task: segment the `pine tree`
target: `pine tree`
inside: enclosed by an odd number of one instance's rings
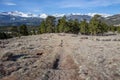
[[[80,27],[80,33],[83,34],[88,34],[89,32],[88,24],[85,18],[82,22],[81,20]]]
[[[65,30],[66,24],[66,17],[62,17],[62,18],[58,20],[58,25],[57,23],[58,31],[59,32],[61,33],[62,32],[67,32],[67,30]]]
[[[22,25],[21,27],[20,25],[19,31],[21,35],[27,36],[28,34],[27,26],[26,25]]]
[[[46,24],[44,20],[43,20],[40,25],[40,26],[39,30],[41,34],[44,33],[46,33]]]
[[[95,34],[99,33],[100,20],[101,15],[100,17],[100,15],[95,15],[90,21],[89,26],[89,30],[92,36],[93,35],[97,35]]]
[[[72,30],[73,28],[73,33],[78,34],[80,29],[79,26],[80,25],[78,20],[76,18],[73,22],[73,26]]]
[[[117,28],[117,32],[120,33],[120,26],[118,27]]]
[[[3,32],[0,32],[0,39],[7,39],[7,35]]]
[[[12,38],[12,37],[9,33],[1,32],[0,33],[0,39],[5,39]]]
[[[12,36],[16,36],[14,37],[18,36],[19,32],[17,26],[14,26],[11,28]]]
[[[67,25],[69,29],[69,31],[67,32],[72,33],[73,33],[74,22],[71,18],[69,21],[68,19]]]
[[[102,35],[106,32],[108,31],[108,25],[105,23],[100,21],[99,26],[98,25],[99,32],[97,32],[102,34]]]
[[[66,21],[65,28],[64,26],[64,31],[65,33],[69,33],[70,31],[69,21]]]
[[[51,16],[48,16],[46,19],[46,32],[49,33],[54,33],[55,31],[55,17]]]
[[[76,18],[75,20],[70,19],[67,23],[67,24],[69,31],[68,32],[76,34],[80,33],[79,32],[79,22]]]
[[[36,30],[34,28],[32,31],[33,36],[34,35],[36,35]]]

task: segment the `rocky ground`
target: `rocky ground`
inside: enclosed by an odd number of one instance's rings
[[[84,36],[80,35],[68,34],[60,33],[62,34],[45,34],[32,36],[28,36],[19,38],[15,38],[7,40],[1,40],[0,43],[0,79],[3,80],[120,80],[120,35],[106,36]]]

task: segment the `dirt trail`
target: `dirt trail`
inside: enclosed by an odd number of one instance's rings
[[[78,66],[75,62],[73,58],[72,53],[73,52],[71,47],[67,45],[69,44],[71,44],[67,42],[66,39],[62,38],[63,42],[62,48],[61,46],[57,47],[56,46],[55,52],[57,56],[55,62],[54,61],[54,66],[53,70],[49,70],[51,71],[45,75],[50,76],[49,77],[48,80],[68,80],[66,79],[71,80],[80,80],[78,73],[79,69],[78,71]],[[47,76],[45,76],[44,79],[47,79],[45,77]]]
[[[78,67],[74,60],[73,55],[72,57],[73,52],[72,54],[73,51],[71,47],[72,46],[70,46],[67,44],[75,45],[67,42],[69,41],[66,41],[66,39],[63,39],[64,43],[63,42],[63,47],[59,48],[62,50],[59,50],[63,53],[60,54],[60,62],[59,69],[67,70],[74,69],[78,69]]]
[[[69,43],[66,39],[67,38],[61,37],[58,39],[60,40],[55,43],[58,45],[54,46],[54,47],[53,51],[50,53],[43,55],[43,57],[39,60],[36,61],[31,67],[32,71],[26,73],[28,74],[25,75],[28,75],[32,77],[33,75],[29,73],[35,72],[37,72],[33,74],[37,76],[29,79],[30,80],[34,80],[32,79],[39,80],[68,80],[66,79],[71,80],[80,80],[78,72],[79,72],[79,66],[76,64],[74,59],[72,55],[73,54],[72,51],[73,53],[72,47],[74,46],[70,46],[72,45],[76,45],[74,44]],[[37,67],[34,71],[32,68],[33,66],[37,66]],[[62,47],[61,44],[61,40],[63,40]],[[26,77],[22,78],[26,80]],[[71,45],[68,45],[68,44],[72,44]]]

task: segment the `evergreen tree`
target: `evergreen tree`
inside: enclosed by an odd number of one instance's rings
[[[69,29],[68,31],[69,33],[73,33],[74,22],[71,18],[69,21],[68,19],[67,25]]]
[[[39,29],[41,34],[44,33],[46,33],[46,24],[44,20],[43,20],[40,25],[40,29]]]
[[[111,32],[115,33],[115,31],[117,31],[116,27],[111,25],[110,27],[109,25],[109,31],[113,31]]]
[[[89,30],[91,34],[91,35],[95,35],[99,33],[100,29],[99,31],[100,28],[98,27],[102,26],[99,24],[101,23],[100,18],[102,16],[98,15],[95,15],[90,21],[89,26]]]
[[[73,28],[72,26],[73,31],[72,32],[76,34],[78,34],[80,29],[79,26],[79,22],[76,18],[73,22]]]
[[[26,25],[22,25],[21,27],[20,25],[19,31],[21,35],[27,36],[28,34],[28,30]]]
[[[18,37],[19,32],[17,26],[13,26],[11,29],[12,35],[16,37],[17,35]]]
[[[32,31],[33,36],[34,35],[36,35],[36,30],[34,28]]]
[[[0,39],[7,39],[7,35],[3,32],[0,32]]]
[[[69,33],[70,31],[70,26],[69,21],[66,21],[66,26],[64,27],[64,31],[65,33]]]
[[[47,33],[51,33],[55,32],[55,17],[51,16],[48,16],[46,19],[46,31]]]
[[[108,25],[101,21],[101,16],[99,15],[95,15],[90,21],[88,24],[86,20],[81,21],[81,23],[78,22],[80,21],[76,20],[78,19],[74,20],[71,19],[67,21],[65,16],[58,20],[58,21],[57,23],[55,17],[51,16],[48,16],[45,20],[41,22],[39,30],[40,33],[53,33],[57,32],[55,33],[59,32],[62,33],[60,32],[74,33],[76,34],[80,32],[83,34],[89,34],[94,35],[103,33],[108,31],[109,30]]]
[[[118,27],[117,28],[117,32],[120,33],[120,26]]]
[[[115,29],[113,25],[111,28],[112,33],[113,32],[115,32]]]
[[[102,34],[102,35],[106,32],[108,31],[108,25],[105,23],[100,21],[98,28],[100,30],[97,32]]]
[[[13,37],[9,34],[4,32],[0,32],[0,39],[6,39],[11,38]]]
[[[80,27],[80,33],[83,34],[88,34],[89,32],[88,24],[85,18],[82,22],[81,20]]]
[[[69,31],[67,32],[78,34],[79,32],[79,21],[77,19],[73,20],[71,19],[67,22],[67,26],[69,27],[67,27]]]
[[[66,31],[67,33],[67,30],[65,30],[66,24],[66,19],[67,18],[63,17],[62,18],[58,20],[58,25],[57,23],[58,31],[58,32],[62,33],[60,32],[65,32]]]

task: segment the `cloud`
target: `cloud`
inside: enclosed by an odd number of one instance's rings
[[[12,2],[5,2],[2,4],[10,6],[15,6],[16,4]]]
[[[80,8],[84,8],[95,7],[99,7],[108,6],[116,4],[120,4],[120,0],[114,0],[116,1],[110,0],[65,0],[67,1],[62,1],[59,3],[57,4],[62,8],[73,8],[71,7]]]

